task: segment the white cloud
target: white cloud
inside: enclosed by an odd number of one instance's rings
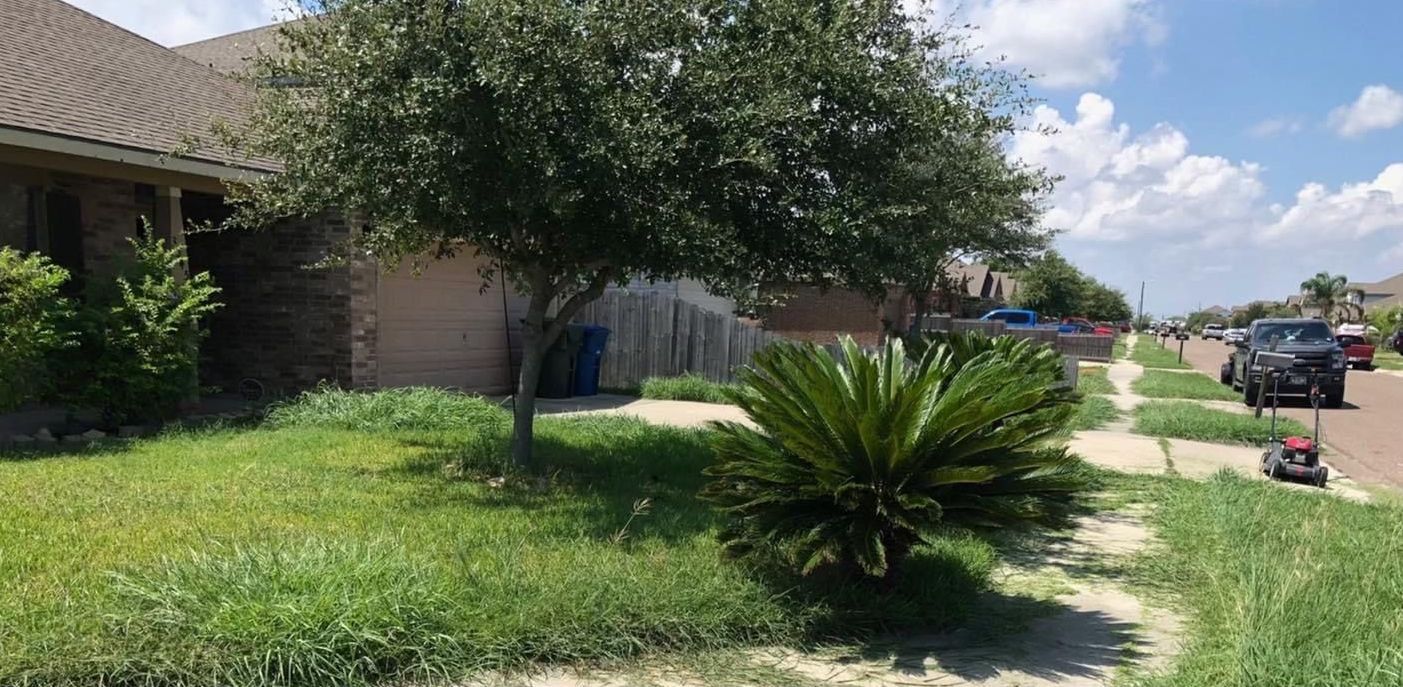
[[[1403,95],[1386,85],[1378,84],[1364,87],[1355,102],[1333,109],[1326,122],[1338,134],[1345,137],[1358,137],[1374,130],[1387,129],[1403,124]]]
[[[163,45],[177,45],[269,24],[282,15],[287,6],[286,0],[66,0],[73,5]]]
[[[1134,136],[1127,125],[1114,123],[1114,103],[1099,94],[1087,93],[1078,102],[1075,118],[1069,121],[1053,108],[1040,105],[1033,114],[1034,125],[1056,131],[1048,136],[1029,129],[1014,135],[1009,154],[1030,163],[1041,165],[1064,177],[1054,192],[1045,223],[1064,230],[1073,238],[1108,240],[1163,238],[1173,236],[1188,240],[1209,238],[1215,231],[1252,222],[1261,212],[1265,187],[1260,178],[1261,166],[1247,162],[1235,163],[1224,158],[1191,154],[1188,138],[1173,126],[1162,123]]]
[[[1284,116],[1266,119],[1256,123],[1248,129],[1248,133],[1255,138],[1271,138],[1283,135],[1299,133],[1304,129],[1304,124],[1298,117],[1288,117]]]
[[[1321,237],[1359,239],[1387,230],[1403,230],[1403,163],[1395,163],[1388,166],[1371,181],[1342,185],[1338,191],[1331,192],[1321,183],[1308,183],[1297,192],[1294,204],[1288,208],[1279,207],[1273,208],[1278,217],[1266,232],[1269,237]]]
[[[976,42],[982,44],[982,56],[989,59],[1004,57],[1011,66],[1025,69],[1037,76],[1039,85],[1051,88],[1078,88],[1109,82],[1118,75],[1121,49],[1136,43],[1154,45],[1162,41],[1166,31],[1151,0],[970,0],[958,4],[953,0],[904,0],[909,12],[944,18],[952,13],[959,21],[977,25]]]

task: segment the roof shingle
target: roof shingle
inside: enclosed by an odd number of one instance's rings
[[[192,138],[210,139],[211,126],[218,122],[238,126],[246,121],[254,99],[252,86],[224,76],[159,45],[58,0],[2,0],[0,8],[0,126],[166,154],[186,146]],[[253,169],[277,169],[271,161],[246,159],[243,155],[207,146],[180,155],[187,158]]]

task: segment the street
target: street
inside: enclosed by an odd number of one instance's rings
[[[1399,412],[1403,407],[1403,378],[1380,371],[1350,371],[1347,376],[1344,408],[1321,410],[1322,440],[1332,452],[1329,459],[1359,483],[1403,487],[1403,453],[1397,443],[1400,438]],[[1185,342],[1184,360],[1195,368],[1218,379],[1220,366],[1227,360],[1231,348],[1216,340],[1204,341],[1196,338]],[[1313,413],[1304,399],[1283,397],[1281,412],[1310,426]],[[1177,342],[1171,339],[1166,344],[1172,348]],[[1143,336],[1142,343],[1149,341]]]

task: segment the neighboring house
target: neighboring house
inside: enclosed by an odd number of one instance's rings
[[[886,331],[905,328],[915,315],[915,301],[900,287],[890,286],[880,304],[860,293],[840,288],[823,289],[805,285],[772,288],[786,296],[780,304],[770,308],[763,318],[764,328],[791,338],[828,343],[840,334],[848,334],[867,346],[879,343]],[[992,271],[987,265],[956,263],[948,268],[947,275],[960,289],[955,293],[932,293],[927,304],[928,315],[951,314],[962,317],[976,316],[1007,303],[1017,289],[1017,282],[1006,273]]]
[[[256,379],[271,391],[295,391],[327,379],[352,388],[432,383],[488,393],[511,387],[513,332],[525,307],[522,299],[493,285],[484,290],[470,248],[454,259],[428,264],[417,279],[410,268],[387,273],[368,257],[330,268],[314,266],[356,231],[343,212],[329,211],[311,218],[288,218],[256,232],[185,233],[186,224],[225,218],[224,182],[278,171],[275,160],[253,160],[207,148],[172,154],[219,121],[237,126],[247,115],[254,94],[248,85],[225,75],[240,70],[261,43],[248,36],[271,36],[269,28],[213,39],[179,49],[198,62],[57,0],[3,0],[0,7],[0,244],[46,253],[78,277],[104,273],[130,253],[128,242],[149,219],[157,236],[188,246],[191,270],[211,272],[224,307],[209,319],[211,335],[201,348],[201,383],[229,388],[246,378]]]
[[[1307,305],[1305,296],[1301,294],[1295,294],[1287,297],[1284,302],[1286,306],[1295,310],[1303,317],[1315,317],[1319,316],[1321,312],[1319,307],[1312,305]]]
[[[711,294],[703,283],[694,279],[667,280],[650,283],[644,280],[636,278],[624,287],[612,286],[609,290],[618,290],[633,293],[660,293],[672,296],[711,311],[729,315],[736,314],[738,307],[735,300]]]
[[[1223,318],[1228,318],[1231,314],[1230,310],[1221,306],[1214,305],[1207,308],[1203,309],[1203,313],[1214,317]]]
[[[1403,272],[1386,279],[1375,282],[1362,282],[1349,284],[1348,288],[1355,292],[1351,294],[1351,302],[1362,307],[1366,310],[1371,310],[1403,305]]]

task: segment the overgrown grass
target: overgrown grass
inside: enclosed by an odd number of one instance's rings
[[[959,621],[989,583],[997,560],[989,544],[969,536],[948,536],[918,550],[898,588],[886,594],[838,579],[798,580],[743,567],[721,555],[716,514],[694,497],[712,456],[706,431],[664,428],[620,417],[542,418],[537,423],[537,456],[553,470],[550,481],[464,479],[460,464],[504,412],[455,394],[393,392],[385,397],[324,392],[275,410],[268,429],[193,431],[75,455],[0,455],[0,492],[18,496],[0,502],[0,684],[325,685],[459,681],[478,671],[520,668],[529,662],[591,662],[668,652],[689,653],[904,627],[938,628]]]
[[[1112,361],[1125,359],[1128,352],[1128,335],[1122,334],[1117,334],[1113,342],[1112,353]],[[1137,346],[1141,344],[1137,343]]]
[[[1071,431],[1096,430],[1120,418],[1121,414],[1111,400],[1103,396],[1086,396],[1082,402],[1070,425]]]
[[[713,382],[698,375],[688,374],[675,377],[651,377],[644,380],[641,387],[641,397],[651,399],[685,401],[723,404],[728,402],[723,391],[736,385]]]
[[[266,422],[271,427],[309,427],[366,431],[403,430],[472,430],[505,428],[508,417],[502,409],[481,397],[450,390],[424,387],[412,387],[381,390],[374,393],[342,390],[334,387],[325,387],[272,406],[267,413]]]
[[[1149,548],[1132,576],[1167,598],[1175,599],[1186,615],[1185,649],[1164,672],[1146,679],[1149,687],[1294,687],[1302,685],[1398,685],[1403,670],[1403,508],[1393,504],[1359,504],[1312,491],[1287,489],[1223,472],[1203,483],[1179,479],[1158,479],[1148,493],[1154,505],[1150,521],[1163,545]]]
[[[1233,401],[1241,399],[1241,394],[1234,392],[1228,387],[1209,377],[1195,373],[1183,373],[1158,370],[1148,370],[1132,383],[1132,390],[1139,395],[1151,398],[1166,398]]]
[[[1140,404],[1134,411],[1134,432],[1145,435],[1228,444],[1265,445],[1270,435],[1270,418],[1265,415],[1259,419],[1250,414],[1213,409],[1188,401],[1153,401]],[[1279,416],[1277,433],[1282,436],[1309,435],[1309,430],[1297,420]]]
[[[1373,361],[1374,367],[1389,370],[1403,370],[1403,356],[1393,351],[1380,346],[1376,348],[1375,355]]]
[[[1190,364],[1178,362],[1178,341],[1166,342],[1166,347],[1162,348],[1153,336],[1141,336],[1137,344],[1130,352],[1130,360],[1147,368],[1176,369],[1190,369]]]
[[[1113,394],[1117,391],[1107,377],[1107,368],[1103,367],[1086,366],[1079,367],[1077,389],[1084,394]]]

